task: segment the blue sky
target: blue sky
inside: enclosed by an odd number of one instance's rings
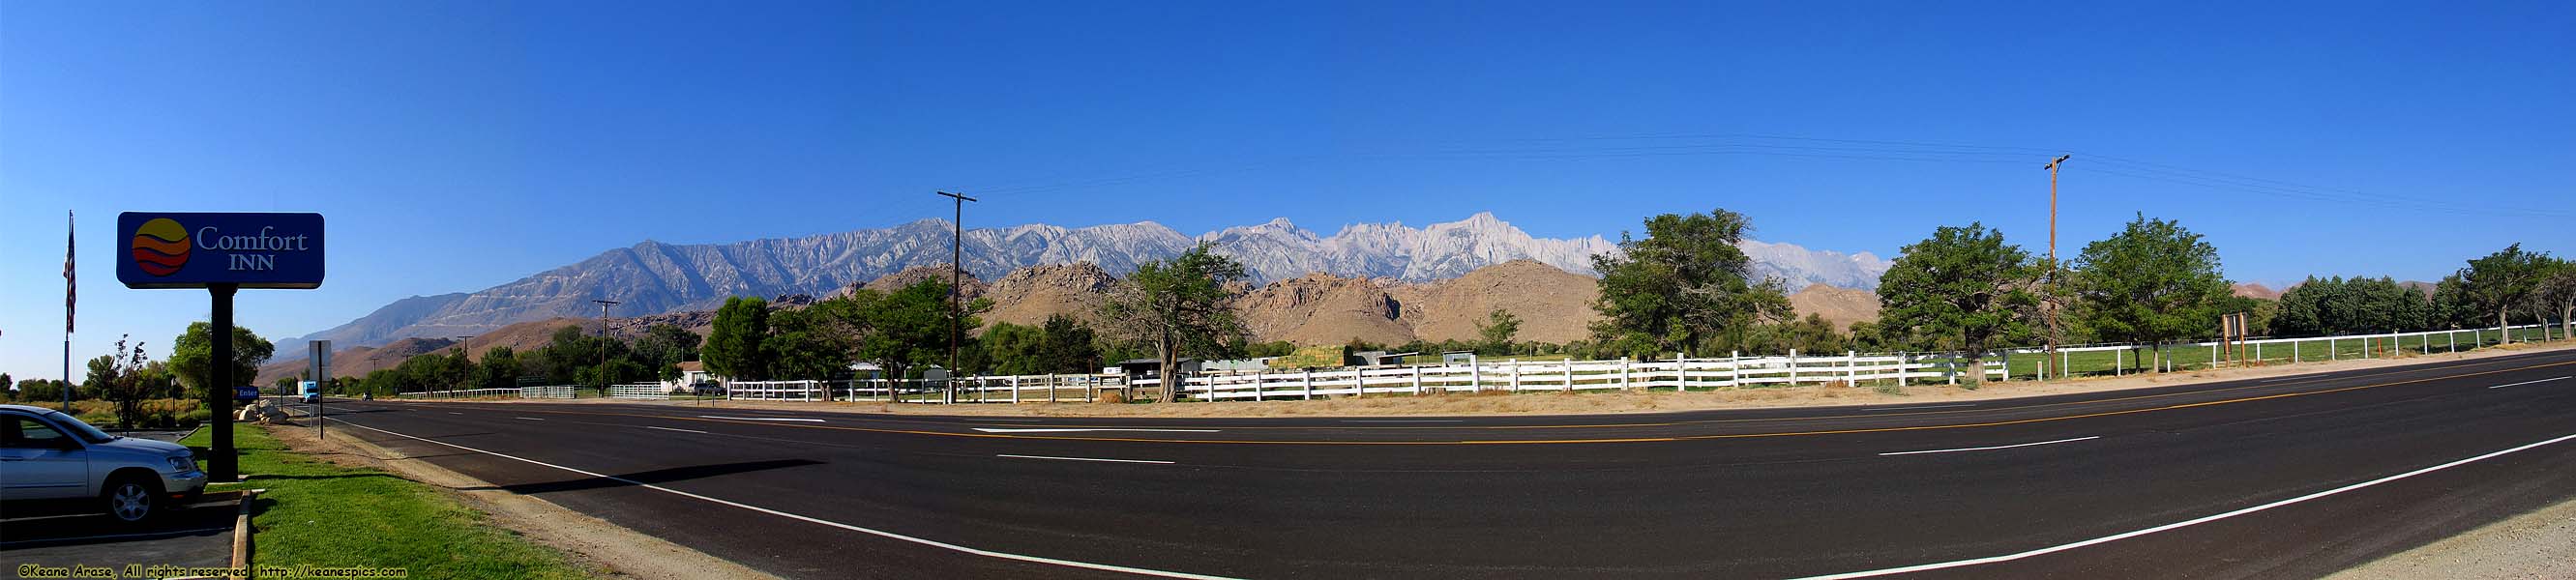
[[[2046,243],[2046,157],[2075,153],[2063,181],[2062,252],[2108,234],[2137,212],[2180,220],[2218,245],[2232,278],[2278,285],[2314,273],[2431,279],[2509,243],[2575,254],[2576,103],[2576,6],[2561,2],[2239,4],[2098,8],[2066,3],[1329,2],[1323,3],[1043,2],[871,3],[0,3],[0,248],[0,369],[22,378],[58,375],[62,212],[80,211],[82,318],[74,358],[102,355],[120,332],[150,340],[155,356],[207,306],[202,292],[124,289],[113,281],[116,211],[320,211],[330,219],[331,278],[320,291],[244,291],[240,322],[274,338],[328,328],[402,296],[476,290],[637,241],[714,242],[870,228],[948,214],[938,188],[985,194],[968,224],[1161,222],[1188,233],[1285,217],[1326,234],[1350,222],[1431,223],[1487,210],[1540,236],[1616,235],[1648,214],[1726,208],[1751,215],[1760,239],[1887,256],[1938,226],[1983,221],[2036,251]]]

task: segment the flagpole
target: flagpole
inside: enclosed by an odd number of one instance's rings
[[[73,386],[70,368],[72,335],[74,331],[74,302],[76,298],[76,279],[74,275],[74,252],[76,237],[73,212],[67,209],[67,241],[65,270],[67,299],[66,304],[66,327],[63,346],[63,377],[61,387],[63,394],[63,405],[62,412],[67,415],[78,416],[72,406],[72,392]]]

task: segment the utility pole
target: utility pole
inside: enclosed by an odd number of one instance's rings
[[[938,195],[952,198],[955,206],[955,218],[952,222],[952,244],[951,327],[950,356],[947,371],[952,384],[958,371],[958,354],[962,331],[962,305],[960,301],[960,289],[962,282],[962,203],[979,200],[956,193],[940,191]]]
[[[466,365],[464,369],[461,390],[470,390],[474,377],[474,371],[470,359],[470,339],[475,337],[469,334],[468,336],[457,336],[458,358],[461,363]]]
[[[2047,300],[2043,301],[2048,334],[2045,361],[2054,356],[2059,342],[2059,300],[2061,296],[2058,286],[2058,277],[2062,267],[2058,260],[2057,250],[2058,178],[2059,169],[2072,155],[2063,154],[2044,165],[2050,176],[2050,195],[2049,260],[2046,284]]]
[[[609,315],[610,307],[620,304],[622,302],[607,300],[591,300],[602,306],[602,315],[599,320],[602,327],[602,337],[606,336],[608,331],[607,322]],[[606,356],[608,349],[603,346],[600,350],[600,363],[597,373],[602,380],[602,395],[606,396],[608,387],[606,360]]]

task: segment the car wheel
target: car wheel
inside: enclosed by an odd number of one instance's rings
[[[156,507],[158,492],[147,482],[131,477],[117,479],[109,485],[104,497],[108,514],[121,522],[132,523],[144,521],[152,516]]]

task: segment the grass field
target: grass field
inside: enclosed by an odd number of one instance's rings
[[[559,553],[485,523],[485,517],[434,488],[379,471],[326,464],[289,450],[259,427],[235,423],[233,439],[241,454],[238,466],[248,481],[245,488],[264,488],[254,518],[254,565],[404,568],[411,578],[587,578],[593,575]],[[209,433],[201,430],[182,443],[201,448],[208,445]]]

